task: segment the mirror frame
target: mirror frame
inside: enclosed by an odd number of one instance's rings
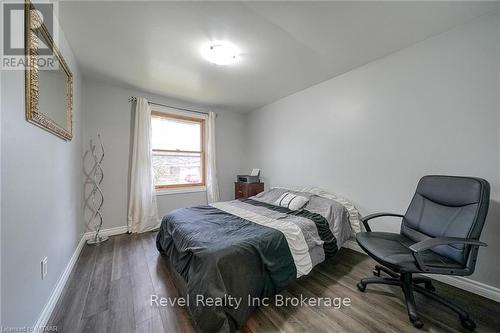
[[[70,141],[73,135],[72,113],[73,103],[73,76],[62,55],[45,25],[42,23],[39,28],[41,33],[46,40],[48,47],[53,51],[53,55],[57,58],[59,64],[66,74],[66,110],[67,128],[63,127],[39,111],[39,68],[36,60],[38,55],[38,38],[33,31],[32,27],[34,19],[41,21],[38,16],[32,15],[34,6],[29,0],[25,1],[25,54],[26,58],[25,71],[25,106],[26,120],[31,123],[42,128],[55,135],[65,140]]]

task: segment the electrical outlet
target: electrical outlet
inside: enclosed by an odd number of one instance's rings
[[[41,264],[41,278],[44,279],[46,277],[47,273],[47,266],[48,258],[46,257],[42,259]]]

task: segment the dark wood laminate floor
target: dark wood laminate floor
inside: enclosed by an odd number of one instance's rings
[[[138,235],[123,235],[111,237],[109,241],[97,247],[85,246],[48,324],[57,326],[59,332],[116,332],[120,333],[135,332],[195,332],[185,309],[181,307],[152,307],[149,300],[152,294],[171,297],[178,296],[167,260],[159,255],[155,247],[155,232]],[[284,296],[307,297],[349,297],[353,305],[337,310],[327,307],[280,307],[272,306],[261,308],[249,319],[242,332],[435,332],[465,332],[455,315],[437,303],[416,294],[417,307],[426,326],[421,330],[416,329],[409,323],[400,288],[391,286],[369,286],[366,293],[359,292],[355,286],[360,278],[371,275],[374,262],[369,257],[348,249],[341,249],[336,258],[315,268],[311,274],[294,283],[284,292]],[[500,304],[455,288],[436,282],[438,291],[468,308],[478,324],[477,332],[500,332]]]

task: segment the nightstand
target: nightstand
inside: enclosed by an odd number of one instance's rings
[[[264,183],[251,183],[235,182],[235,199],[246,198],[257,195],[259,193],[264,191]]]

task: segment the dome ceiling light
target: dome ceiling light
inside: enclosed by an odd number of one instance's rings
[[[217,65],[229,65],[234,63],[238,61],[239,55],[239,51],[236,46],[228,42],[224,41],[217,41],[215,42],[211,42],[207,44],[202,47],[202,56],[208,61]]]

